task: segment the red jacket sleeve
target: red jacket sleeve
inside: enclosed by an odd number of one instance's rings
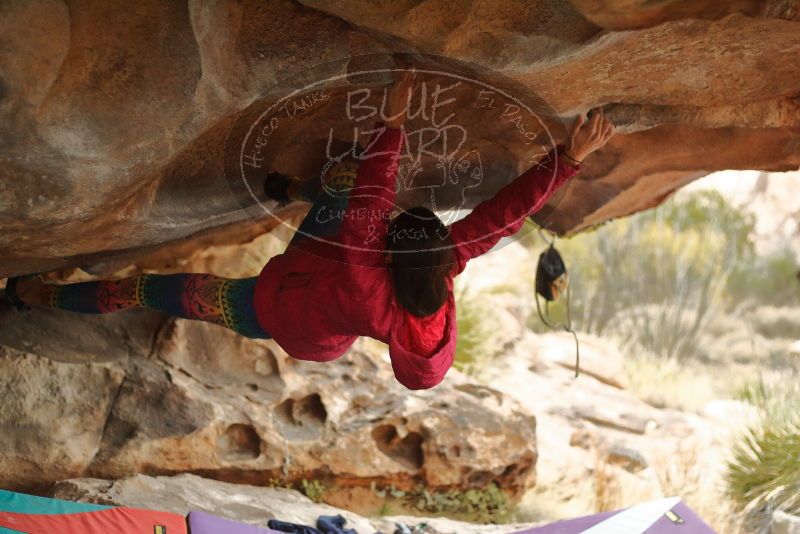
[[[396,178],[403,141],[403,133],[401,129],[389,128],[379,122],[362,156],[356,178],[356,184],[350,193],[341,228],[341,240],[345,247],[346,255],[352,259],[357,259],[358,263],[383,263],[383,259],[375,252],[384,250],[388,227],[389,215],[395,206],[396,188]]]
[[[569,165],[559,152],[564,148],[560,146],[550,152],[536,165],[505,186],[491,198],[478,205],[470,214],[450,225],[451,235],[454,245],[454,274],[460,273],[465,268],[467,261],[487,252],[502,238],[516,233],[522,226],[526,218],[542,208],[554,193],[570,178],[579,172],[580,168]]]

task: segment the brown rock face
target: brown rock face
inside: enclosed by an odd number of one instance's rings
[[[2,389],[2,413],[0,417],[4,444],[0,462],[3,468],[3,485],[12,484],[32,488],[46,484],[69,473],[82,474],[102,439],[104,421],[113,404],[115,392],[122,382],[123,372],[119,367],[100,364],[68,364],[3,349],[0,358],[0,385]]]
[[[655,205],[679,187],[706,172],[722,169],[789,170],[799,167],[800,10],[793,0],[674,0],[656,3],[633,0],[406,2],[297,1],[188,3],[33,0],[0,4],[0,259],[0,274],[9,275],[72,266],[92,266],[116,257],[138,257],[163,245],[253,218],[262,222],[269,218],[256,203],[264,177],[270,167],[311,179],[322,170],[329,135],[340,144],[352,141],[355,119],[345,103],[361,90],[372,90],[365,104],[377,105],[394,63],[388,52],[410,53],[428,83],[428,112],[439,83],[439,118],[422,115],[409,124],[423,133],[410,140],[423,165],[413,181],[401,184],[400,204],[427,203],[441,209],[473,206],[523,170],[542,150],[563,139],[563,123],[595,106],[605,106],[622,131],[609,147],[587,159],[584,173],[546,213],[548,226],[564,234]],[[262,162],[240,181],[243,147],[258,140],[249,127],[291,90],[300,90],[276,113],[292,118],[269,136]],[[460,127],[469,138],[454,151],[446,148],[457,137],[441,135],[446,126]],[[534,104],[539,123],[518,104]],[[465,80],[450,89],[454,72]],[[360,117],[360,129],[374,117]]]
[[[325,498],[338,505],[359,508],[359,498],[369,493],[371,485],[411,490],[421,483],[432,490],[483,488],[493,482],[516,496],[534,483],[536,455],[535,418],[516,409],[518,404],[452,370],[443,384],[431,391],[410,392],[395,382],[385,350],[365,342],[334,363],[321,364],[290,359],[273,343],[249,340],[220,327],[192,321],[168,319],[151,311],[137,310],[96,317],[59,311],[31,312],[24,321],[6,309],[0,311],[0,487],[33,490],[70,477],[89,476],[114,480],[139,473],[154,475],[192,473],[231,482],[259,485],[299,485],[302,480],[318,480],[330,490]]]

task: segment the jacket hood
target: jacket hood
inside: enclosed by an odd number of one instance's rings
[[[431,356],[422,355],[414,352],[400,342],[397,335],[397,329],[392,330],[389,346],[389,350],[393,371],[397,380],[407,388],[411,390],[429,389],[439,384],[444,378],[447,372],[452,366],[454,359],[456,336],[455,308],[451,297],[446,304],[448,307],[444,334],[445,340],[438,350]]]

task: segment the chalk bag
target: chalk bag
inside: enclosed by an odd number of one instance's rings
[[[542,322],[549,328],[553,330],[561,329],[572,334],[574,338],[576,347],[575,366],[575,377],[579,376],[580,363],[579,340],[571,325],[570,302],[570,289],[568,271],[561,255],[554,246],[555,236],[551,234],[549,241],[540,228],[540,234],[548,244],[548,248],[540,254],[536,269],[535,286],[535,298],[537,311]],[[558,299],[561,295],[565,295],[566,301],[566,321],[562,324],[553,324],[548,318],[548,304]],[[539,296],[545,300],[545,313],[542,312]]]

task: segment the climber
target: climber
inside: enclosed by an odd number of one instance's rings
[[[541,208],[567,180],[579,172],[582,159],[606,144],[615,130],[600,110],[577,118],[565,143],[550,152],[543,159],[465,217],[447,226],[426,207],[413,207],[390,219],[395,197],[395,181],[404,140],[403,127],[410,98],[413,93],[415,74],[406,72],[388,91],[385,121],[379,123],[356,168],[346,162],[329,171],[322,191],[284,253],[272,258],[257,277],[233,280],[206,274],[141,275],[121,280],[52,285],[34,277],[13,278],[7,285],[7,299],[17,307],[34,306],[58,308],[86,313],[103,313],[136,307],[151,307],[179,317],[217,323],[250,338],[273,338],[291,357],[325,363],[340,357],[361,334],[388,343],[392,367],[397,380],[410,389],[431,388],[441,381],[453,362],[456,340],[456,320],[452,278],[462,272],[469,260],[487,252],[503,237],[518,232],[527,217]],[[288,199],[297,186],[291,179],[279,180],[273,175],[264,187],[268,195],[280,200]]]

